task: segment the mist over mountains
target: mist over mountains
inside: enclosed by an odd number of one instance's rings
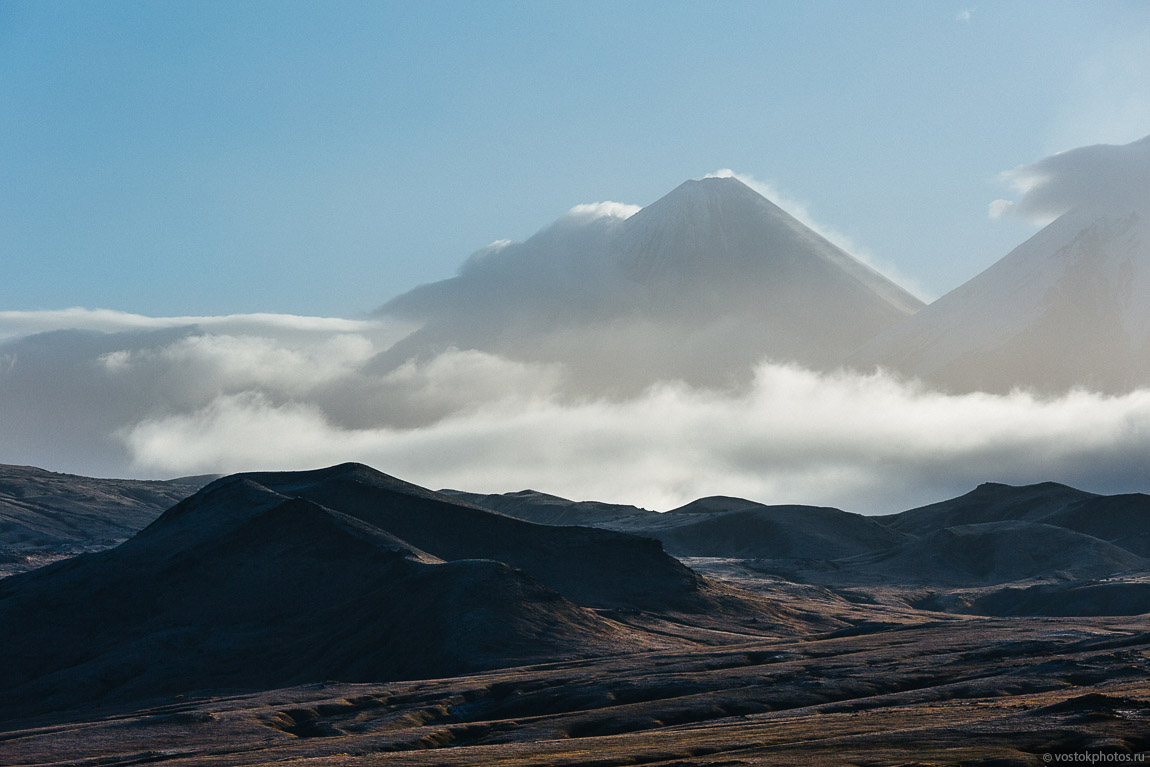
[[[1052,479],[1107,494],[1144,490],[1143,457],[1150,448],[1150,392],[1147,388],[1147,140],[1120,147],[1084,147],[1012,171],[1018,201],[995,201],[994,213],[1055,221],[989,270],[925,308],[897,285],[831,244],[735,178],[691,180],[645,208],[614,203],[580,205],[523,243],[498,242],[469,258],[457,276],[401,294],[365,320],[271,316],[151,318],[108,311],[0,312],[0,449],[9,461],[92,475],[158,477],[264,469],[301,469],[353,459],[382,466],[427,485],[499,492],[530,486],[556,494],[666,508],[706,495],[732,494],[772,503],[819,504],[879,513],[949,497],[985,480],[1023,485]]]

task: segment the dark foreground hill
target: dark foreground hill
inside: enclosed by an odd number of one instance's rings
[[[195,492],[213,477],[191,477],[162,481],[99,479],[46,471],[35,467],[0,465],[0,573],[23,570],[52,559],[111,546],[128,538],[157,517],[166,509]]]
[[[1136,616],[1150,613],[1150,581],[1143,578],[1133,578],[1125,580],[1106,580],[1099,582],[1038,584],[1033,586],[1004,588],[979,596],[955,611],[981,615],[1002,616]]]
[[[418,548],[444,560],[489,559],[503,562],[528,572],[539,581],[579,603],[595,608],[700,610],[710,607],[710,595],[700,577],[664,552],[656,541],[612,531],[579,527],[567,528],[532,524],[468,504],[394,478],[354,463],[311,472],[242,475],[275,492],[307,499],[331,509],[337,509],[368,524],[383,529]]]
[[[205,690],[252,690],[333,679],[352,681],[428,678],[542,661],[692,644],[685,631],[677,638],[621,622],[627,615],[694,616],[711,631],[745,625],[787,632],[797,627],[793,612],[705,580],[663,552],[656,541],[610,531],[535,525],[470,506],[354,464],[311,472],[237,475],[219,480],[174,507],[132,539],[111,550],[85,555],[0,581],[0,719],[99,704],[124,703]]]

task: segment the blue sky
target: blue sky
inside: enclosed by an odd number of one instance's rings
[[[3,0],[0,17],[0,310],[103,308],[157,315],[271,312],[356,317],[415,285],[450,276],[469,253],[498,238],[524,239],[577,203],[610,200],[647,205],[684,180],[728,167],[766,183],[867,255],[933,297],[975,275],[1035,230],[1020,221],[988,218],[988,203],[1012,193],[997,174],[1075,145],[1130,142],[1150,132],[1150,4],[1139,2],[965,4],[941,2],[506,3],[74,2]]]

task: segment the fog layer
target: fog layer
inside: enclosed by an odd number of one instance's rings
[[[880,374],[817,373],[793,364],[762,362],[754,368],[749,385],[736,390],[662,382],[624,399],[573,395],[563,364],[514,361],[491,353],[452,350],[378,374],[372,360],[392,343],[392,330],[375,322],[348,326],[303,318],[237,320],[219,327],[185,326],[105,332],[86,329],[82,312],[73,318],[74,327],[12,338],[0,345],[0,453],[5,461],[96,475],[157,476],[263,469],[300,469],[354,459],[424,485],[499,492],[529,487],[561,495],[668,508],[707,494],[737,495],[760,501],[837,505],[854,511],[889,512],[954,495],[984,481],[1023,483],[1052,479],[1099,491],[1144,490],[1144,457],[1150,449],[1150,390],[1115,397],[1079,392],[1047,399],[1024,395],[945,395]],[[12,337],[13,329],[0,318],[0,332]]]

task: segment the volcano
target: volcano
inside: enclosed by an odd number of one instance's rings
[[[921,308],[921,301],[832,244],[734,177],[690,180],[638,213],[619,205],[579,206],[523,243],[500,243],[476,253],[453,278],[415,288],[380,307],[379,314],[421,324],[419,329],[378,358],[378,366],[386,369],[453,349],[487,351],[513,360],[561,363],[578,390],[596,393],[637,390],[663,379],[718,386],[748,378],[755,364],[766,358],[822,369],[834,367],[859,345]]]

